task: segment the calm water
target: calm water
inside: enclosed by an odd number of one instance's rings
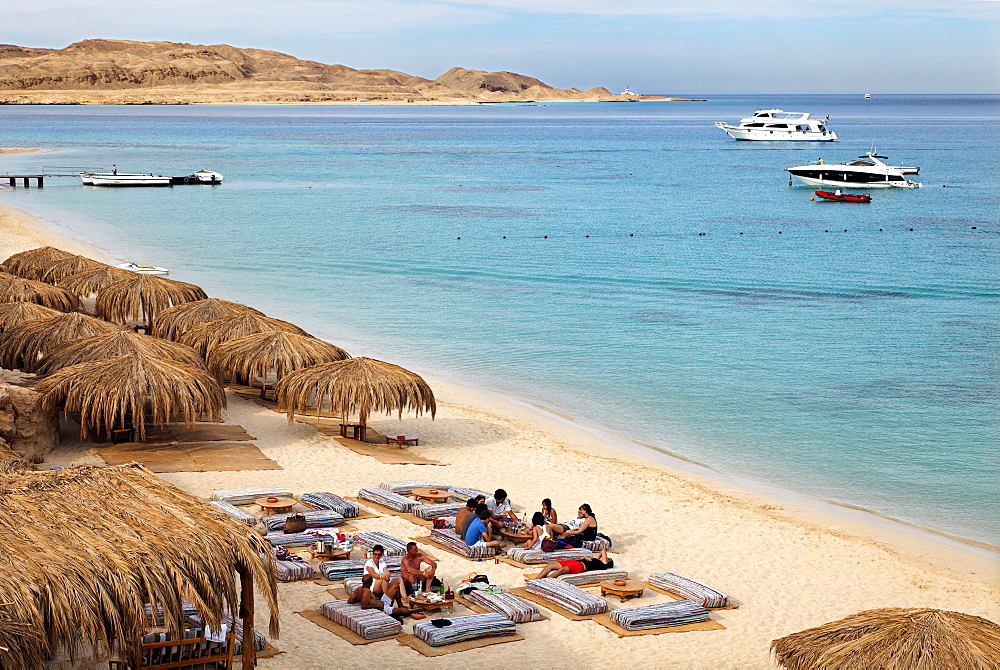
[[[2,190],[0,202],[39,213],[127,259],[169,266],[174,277],[202,285],[213,295],[247,302],[362,354],[374,355],[475,385],[524,396],[729,473],[999,544],[998,447],[998,243],[1000,239],[1000,99],[995,97],[891,96],[866,102],[857,97],[779,96],[720,97],[706,103],[584,104],[420,108],[336,107],[0,107],[5,144],[60,147],[61,153],[3,158],[0,172],[69,164],[183,175],[201,167],[225,173],[224,186],[126,190],[84,188],[73,180],[49,180],[44,190]],[[811,188],[787,185],[787,165],[858,157],[873,144],[896,164],[921,165],[922,190],[875,191],[869,205],[810,202]],[[764,145],[731,141],[711,124],[772,106],[829,115],[842,142]]]

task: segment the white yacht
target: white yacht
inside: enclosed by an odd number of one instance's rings
[[[217,172],[205,170],[199,170],[192,174],[197,178],[198,182],[204,184],[220,184],[223,180],[223,175]]]
[[[167,176],[155,176],[151,173],[147,174],[122,174],[108,173],[98,174],[94,173],[89,175],[90,185],[97,186],[123,187],[146,186],[171,186],[171,177]],[[84,180],[84,184],[87,184],[87,179],[82,177]]]
[[[155,266],[138,264],[130,262],[117,265],[117,268],[128,270],[140,274],[159,276],[165,276],[169,274],[169,272],[166,268]]]
[[[825,119],[815,119],[808,113],[785,112],[779,109],[757,110],[752,117],[742,119],[737,127],[723,122],[716,122],[715,126],[723,130],[733,139],[752,141],[832,141],[838,139],[837,134],[827,128],[828,115]]]
[[[856,160],[845,163],[825,163],[822,158],[813,164],[791,167],[786,170],[810,186],[824,185],[840,187],[854,187],[877,188],[887,187],[918,188],[923,185],[905,178],[905,174],[916,174],[920,167],[891,166],[882,161],[889,159],[872,151]]]

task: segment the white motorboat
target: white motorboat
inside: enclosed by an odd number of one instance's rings
[[[171,186],[171,177],[167,176],[156,176],[152,174],[115,174],[91,174],[90,179],[91,185],[96,186],[121,187],[130,187]]]
[[[169,272],[166,268],[149,265],[143,265],[130,262],[117,265],[117,268],[128,270],[140,274],[159,276],[165,276],[169,274]]]
[[[838,139],[837,134],[827,128],[828,115],[825,119],[815,119],[808,113],[785,112],[779,109],[757,110],[752,117],[742,119],[737,127],[723,122],[716,122],[715,126],[723,130],[733,139],[751,141],[832,141]]]
[[[891,166],[882,161],[889,159],[872,151],[856,160],[845,163],[826,163],[821,159],[813,164],[791,167],[785,169],[806,184],[813,186],[825,185],[848,188],[853,187],[880,188],[896,187],[907,188],[920,188],[922,184],[906,179],[905,174],[916,174],[920,167]]]
[[[94,185],[94,178],[118,178],[116,177],[130,178],[147,177],[150,175],[135,173],[125,173],[119,174],[115,172],[103,173],[84,172],[79,174],[84,185]]]
[[[220,184],[223,180],[223,175],[217,172],[205,170],[199,170],[194,173],[194,175],[197,179],[199,183],[206,184]]]

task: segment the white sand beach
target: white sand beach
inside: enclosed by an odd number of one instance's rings
[[[427,376],[438,400],[437,417],[372,417],[371,426],[380,432],[419,435],[421,444],[408,450],[447,465],[386,465],[351,451],[303,423],[289,424],[285,416],[229,393],[225,421],[245,427],[263,453],[281,466],[283,470],[163,474],[164,478],[205,498],[218,489],[282,485],[293,492],[328,491],[347,496],[384,480],[433,480],[488,490],[504,487],[518,508],[532,512],[549,496],[561,518],[570,517],[584,501],[594,507],[601,530],[614,540],[613,559],[634,578],[645,579],[651,572],[670,571],[702,581],[728,594],[740,607],[711,613],[725,629],[623,638],[590,621],[572,621],[550,612],[548,621],[517,626],[525,640],[429,659],[393,640],[355,647],[295,613],[334,599],[325,587],[309,581],[279,584],[282,634],[273,644],[283,652],[258,664],[266,670],[365,666],[388,667],[505,667],[516,663],[536,667],[614,667],[626,662],[633,667],[724,668],[774,668],[767,647],[776,638],[862,610],[880,607],[931,607],[964,612],[1000,622],[1000,564],[985,552],[762,495],[626,451],[589,430],[519,403]],[[3,256],[41,244],[52,244],[77,253],[96,254],[51,233],[25,213],[0,208],[0,252]],[[466,561],[430,544],[426,549],[439,560],[438,574],[451,586],[477,571],[504,587],[523,586],[522,570],[505,564]],[[354,522],[361,530],[379,530],[403,539],[428,535],[428,530],[392,515]],[[46,460],[50,464],[95,462],[95,455],[59,449]],[[664,601],[668,597],[648,592],[625,607]]]

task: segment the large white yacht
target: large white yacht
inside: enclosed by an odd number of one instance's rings
[[[873,151],[857,159],[846,163],[826,163],[821,159],[813,164],[791,167],[786,170],[810,186],[825,185],[843,187],[854,187],[877,188],[887,187],[918,188],[923,184],[905,179],[905,174],[915,174],[920,167],[891,166],[882,161],[888,159],[884,156],[879,156]]]
[[[733,139],[752,141],[832,141],[838,139],[837,134],[827,128],[828,115],[825,119],[815,119],[808,113],[785,112],[779,109],[757,110],[752,117],[742,119],[737,127],[723,122],[716,122],[715,126],[723,130]]]

